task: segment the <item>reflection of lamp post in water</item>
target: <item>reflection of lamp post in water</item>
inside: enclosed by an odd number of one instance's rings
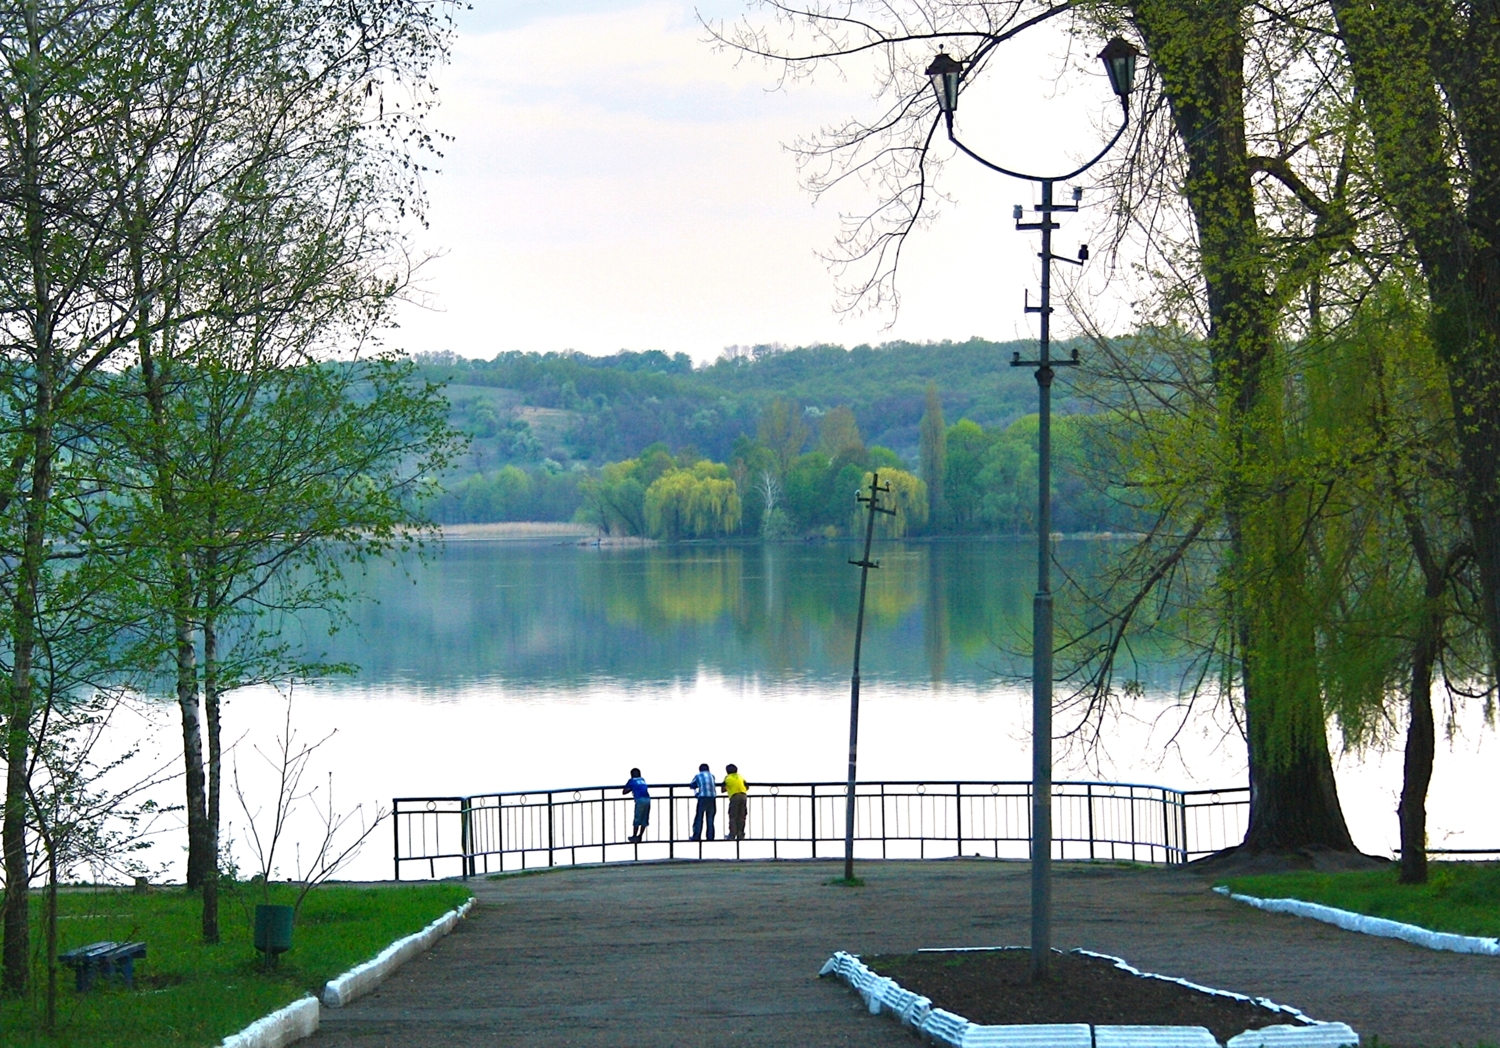
[[[1133,84],[1138,49],[1117,36],[1099,53],[1122,108],[1123,122],[1109,143],[1090,161],[1064,175],[1043,177],[1019,172],[991,163],[962,144],[954,135],[953,121],[965,64],[940,51],[927,70],[946,125],[948,137],[959,150],[994,171],[1041,184],[1040,222],[1022,223],[1023,208],[1017,204],[1014,214],[1018,230],[1040,230],[1042,238],[1041,302],[1024,310],[1040,314],[1039,357],[1025,362],[1016,352],[1011,365],[1033,367],[1039,390],[1038,505],[1038,581],[1033,610],[1033,757],[1031,875],[1031,955],[1033,980],[1046,978],[1050,968],[1051,930],[1051,851],[1053,612],[1050,578],[1051,501],[1050,496],[1050,394],[1054,367],[1077,365],[1077,350],[1069,360],[1055,360],[1050,356],[1051,265],[1054,260],[1080,265],[1089,258],[1086,246],[1080,249],[1077,260],[1052,254],[1053,212],[1077,212],[1082,189],[1074,188],[1072,205],[1054,204],[1054,182],[1070,180],[1093,166],[1111,150],[1129,125],[1128,100]]]
[[[854,878],[853,843],[854,839],[856,768],[862,634],[868,575],[870,569],[879,567],[878,563],[869,560],[876,513],[895,516],[896,509],[879,506],[878,495],[891,492],[890,484],[879,485],[877,472],[873,472],[868,495],[859,492],[856,497],[858,502],[868,504],[867,527],[862,560],[848,562],[861,568],[861,578],[856,627],[851,685],[848,773],[846,791],[845,882],[852,882]]]

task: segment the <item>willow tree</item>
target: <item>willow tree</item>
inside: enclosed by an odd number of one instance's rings
[[[1320,657],[1330,705],[1347,744],[1356,748],[1393,743],[1400,723],[1405,725],[1403,779],[1398,811],[1402,883],[1423,883],[1427,877],[1426,798],[1434,767],[1439,724],[1452,728],[1457,703],[1475,683],[1486,684],[1482,618],[1477,608],[1473,550],[1465,530],[1456,438],[1442,367],[1426,334],[1426,305],[1409,275],[1387,280],[1360,308],[1347,326],[1325,336],[1317,365],[1306,370],[1309,438],[1341,450],[1345,466],[1310,542],[1323,587],[1337,594],[1321,629]],[[1445,701],[1434,702],[1434,684],[1447,682]]]
[[[1500,672],[1500,8],[1493,3],[1437,4],[1413,0],[1330,0],[1359,96],[1361,113],[1371,133],[1382,190],[1411,241],[1430,298],[1429,336],[1446,372],[1460,452],[1462,491],[1479,575],[1492,672]]]
[[[1221,694],[1236,696],[1244,716],[1250,764],[1251,812],[1246,848],[1353,847],[1339,806],[1329,752],[1303,529],[1316,503],[1316,489],[1295,466],[1286,392],[1296,370],[1284,351],[1297,312],[1332,260],[1350,257],[1360,223],[1350,204],[1349,134],[1338,113],[1349,102],[1323,34],[1272,31],[1267,16],[1241,1],[1141,0],[1116,7],[1097,6],[1074,29],[1126,30],[1138,35],[1150,60],[1131,149],[1111,179],[1126,234],[1147,215],[1170,215],[1145,231],[1170,286],[1171,317],[1201,351],[1196,414],[1192,488],[1181,471],[1159,474],[1158,524],[1132,563],[1141,568],[1119,606],[1109,609],[1093,693],[1107,696],[1118,643],[1176,561],[1210,543],[1215,581],[1202,605],[1222,626],[1212,633],[1223,666]],[[935,215],[940,117],[921,71],[941,46],[965,64],[965,89],[980,89],[985,69],[1004,58],[1007,41],[1075,8],[1071,4],[981,3],[912,0],[902,5],[856,5],[847,13],[764,2],[775,18],[716,30],[722,43],[802,73],[822,63],[868,62],[884,108],[870,119],[848,120],[800,146],[810,189],[820,193],[857,176],[878,195],[869,209],[848,223],[838,250],[846,293],[870,306],[895,303],[895,278],[905,238]],[[1280,94],[1257,94],[1274,81]]]

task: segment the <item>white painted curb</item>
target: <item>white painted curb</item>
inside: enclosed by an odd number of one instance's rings
[[[872,971],[855,956],[839,950],[822,966],[819,976],[835,974],[862,995],[872,1015],[885,1009],[934,1044],[950,1048],[1217,1048],[1217,1043],[1207,1028],[1178,1026],[1090,1026],[1086,1024],[981,1025],[933,1006],[931,1001]],[[1115,966],[1138,976],[1176,983],[1192,990],[1248,1002],[1291,1016],[1305,1025],[1278,1025],[1237,1035],[1228,1042],[1228,1048],[1349,1048],[1360,1045],[1359,1035],[1344,1023],[1315,1021],[1298,1010],[1266,999],[1250,997],[1136,969],[1117,957],[1079,949],[1076,954],[1113,961]],[[948,951],[922,950],[918,952],[986,952],[1011,948],[978,947]]]
[[[317,998],[305,997],[256,1021],[238,1033],[225,1038],[220,1048],[281,1048],[316,1032],[319,1026],[320,1010]]]
[[[465,917],[475,901],[471,898],[458,908],[442,915],[422,930],[394,942],[374,958],[327,982],[322,995],[323,1004],[331,1008],[339,1008],[372,991],[408,960],[430,948],[436,941],[445,936]]]
[[[1500,956],[1500,940],[1432,931],[1422,927],[1370,916],[1320,904],[1293,899],[1264,899],[1236,893],[1221,885],[1212,890],[1235,900],[1269,912],[1284,913],[1325,922],[1347,930],[1375,936],[1393,938],[1431,949],[1469,954]]]
[[[1073,952],[1081,955],[1110,961],[1116,967],[1136,976],[1174,983],[1195,991],[1214,996],[1219,996],[1250,1003],[1269,1010],[1283,1013],[1308,1026],[1324,1025],[1294,1007],[1280,1004],[1267,998],[1254,998],[1237,993],[1204,986],[1184,979],[1145,972],[1135,968],[1119,957],[1077,948]],[[1357,1038],[1352,1043],[1358,1043]]]

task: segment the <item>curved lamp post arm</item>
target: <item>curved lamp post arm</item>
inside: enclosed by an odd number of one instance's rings
[[[1130,125],[1128,105],[1122,104],[1123,122],[1109,141],[1093,158],[1077,168],[1065,174],[1049,176],[1040,176],[1016,171],[991,162],[962,143],[954,134],[950,114],[947,120],[948,138],[959,150],[985,167],[1002,174],[1024,180],[1036,182],[1051,182],[1066,181],[1075,177],[1095,165],[1111,151]]]

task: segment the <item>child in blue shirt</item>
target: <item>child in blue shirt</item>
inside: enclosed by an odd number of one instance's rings
[[[647,784],[641,776],[640,768],[632,768],[630,772],[631,777],[620,792],[633,794],[635,802],[633,833],[627,840],[632,843],[639,843],[649,823],[651,803]]]

